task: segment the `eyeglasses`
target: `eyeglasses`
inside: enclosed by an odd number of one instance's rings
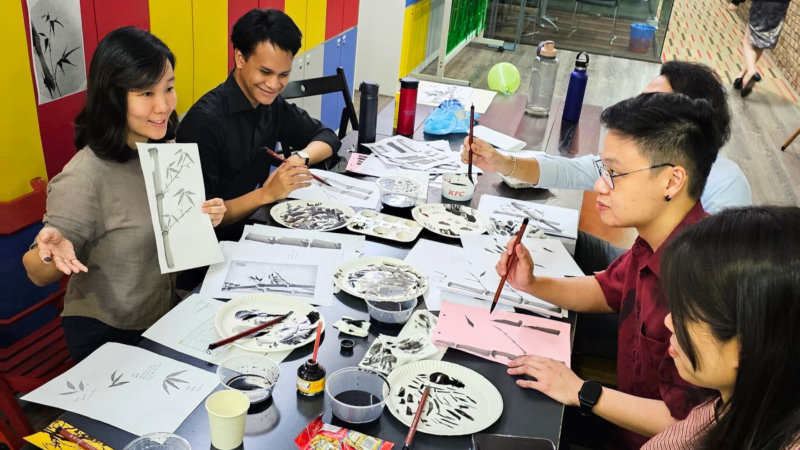
[[[604,181],[608,187],[612,190],[616,187],[613,180],[614,178],[623,176],[638,172],[664,167],[675,167],[675,165],[668,163],[661,164],[648,167],[640,169],[625,173],[621,173],[612,175],[608,169],[604,165],[602,160],[597,159],[599,160],[595,160],[595,167],[598,174]]]

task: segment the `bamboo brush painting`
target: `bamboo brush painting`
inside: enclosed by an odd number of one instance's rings
[[[146,187],[155,236],[161,273],[169,273],[208,265],[223,261],[223,256],[220,250],[209,216],[201,212],[201,203],[206,200],[197,144],[141,144],[137,144]]]
[[[326,180],[330,185],[323,184],[315,180],[311,180],[311,186],[293,191],[288,197],[289,199],[316,200],[341,203],[353,207],[376,209],[380,200],[380,192],[378,187],[374,182],[357,179],[340,174],[316,169],[309,169],[312,173]]]
[[[530,219],[529,230],[542,230],[545,234],[573,239],[577,239],[579,212],[576,210],[544,204],[518,200],[490,195],[482,195],[477,209],[483,216],[488,218],[492,221],[490,229],[491,234],[506,235],[515,235],[519,228],[519,224],[526,218]]]
[[[38,95],[38,104],[43,104],[86,89],[86,73],[80,0],[28,0],[31,57],[36,79]]]

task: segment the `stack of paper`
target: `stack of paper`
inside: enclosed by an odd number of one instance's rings
[[[361,180],[332,172],[315,169],[310,169],[311,173],[327,181],[328,185],[324,184],[312,179],[311,186],[295,190],[289,194],[288,199],[315,200],[337,202],[353,207],[373,209],[377,208],[380,198],[380,192],[378,187],[374,182]]]
[[[550,205],[489,195],[482,195],[478,207],[479,213],[491,221],[493,230],[498,228],[495,224],[506,223],[510,226],[520,223],[526,218],[530,219],[529,226],[541,229],[545,234],[573,239],[577,239],[579,216],[579,211]]]
[[[384,173],[375,176],[383,176],[386,171],[394,169],[402,169],[425,172],[433,174],[456,173],[467,173],[468,165],[461,162],[460,153],[452,151],[447,141],[416,141],[400,136],[394,136],[375,143],[364,145],[372,150],[373,154],[361,164],[362,169]],[[481,173],[480,169],[473,167],[473,173]]]

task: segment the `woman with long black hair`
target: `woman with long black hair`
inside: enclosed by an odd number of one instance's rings
[[[697,386],[714,390],[714,394],[684,420],[671,426],[648,442],[642,449],[741,449],[776,450],[800,448],[800,292],[800,209],[795,207],[756,207],[727,210],[712,216],[685,230],[667,246],[661,260],[661,281],[669,299],[671,313],[665,320],[667,327],[674,332],[669,351],[683,379]]]
[[[76,119],[74,143],[79,152],[48,185],[47,211],[43,221],[45,225],[23,260],[30,280],[41,286],[57,281],[65,274],[71,275],[66,293],[62,323],[67,344],[72,357],[78,362],[108,341],[137,345],[142,333],[175,304],[175,274],[160,274],[155,235],[151,220],[144,179],[136,144],[140,142],[163,142],[174,139],[177,123],[174,68],[176,58],[163,42],[148,32],[134,27],[126,27],[112,31],[99,44],[93,56],[88,75],[86,104]],[[215,227],[222,219],[226,209],[220,198],[203,202],[201,207]]]

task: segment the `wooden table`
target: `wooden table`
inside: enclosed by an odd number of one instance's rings
[[[292,352],[281,364],[281,376],[271,399],[250,409],[247,420],[244,447],[252,449],[264,448],[286,450],[296,448],[293,440],[308,423],[322,413],[325,422],[341,425],[393,442],[398,450],[401,446],[408,429],[388,412],[384,412],[379,421],[362,426],[349,426],[332,417],[327,397],[306,398],[296,393],[295,376],[298,367],[311,355],[313,343]],[[576,156],[597,151],[599,135],[598,117],[600,108],[588,105],[584,106],[583,121],[576,127],[567,127],[560,123],[561,101],[554,101],[553,118],[540,119],[524,116],[524,96],[498,96],[482,119],[482,124],[527,141],[530,149],[539,146],[549,153]],[[487,433],[547,438],[558,444],[564,406],[536,391],[519,388],[501,365],[460,351],[448,350],[444,360],[465,366],[483,375],[499,390],[504,399],[504,409],[500,419],[482,432]],[[331,325],[344,315],[360,319],[369,319],[365,302],[341,291],[331,307],[319,307],[326,320],[326,330],[321,344],[319,360],[329,375],[342,368],[356,366],[378,334],[397,335],[402,327],[372,323],[369,338],[355,338],[356,346],[351,355],[339,354],[339,339],[343,337]],[[476,208],[481,194],[492,194],[580,209],[581,191],[514,190],[506,186],[496,174],[481,175],[472,205]],[[117,449],[122,449],[134,436],[109,425],[67,411],[60,418]],[[175,432],[187,439],[195,450],[211,448],[207,414],[202,403]],[[471,436],[443,437],[417,433],[413,449],[471,449]],[[413,245],[384,242],[367,237],[366,256],[387,256],[403,259]],[[214,371],[217,367],[145,339],[140,347],[209,371]],[[378,127],[379,139],[391,134],[394,106],[390,105],[379,114]],[[433,140],[442,137],[423,135],[421,125],[431,108],[419,105],[415,138]],[[356,132],[344,138],[341,154],[347,158],[349,148],[354,147],[357,139]],[[420,237],[459,245],[459,240],[442,237],[425,230]],[[465,135],[447,136],[453,150],[458,150]],[[428,201],[433,203],[442,202],[440,190],[430,189]],[[269,221],[268,207],[253,215],[254,221]],[[571,324],[573,337],[576,315],[572,312],[567,320]]]

